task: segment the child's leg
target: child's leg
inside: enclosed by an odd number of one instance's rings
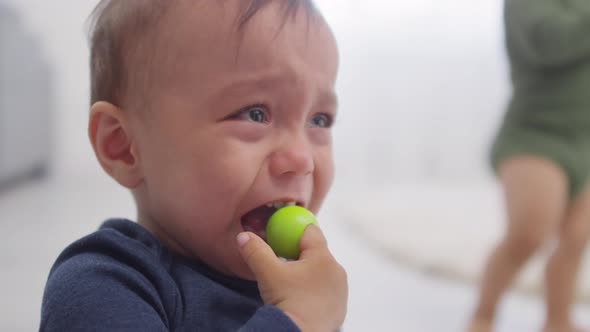
[[[570,313],[574,299],[578,269],[587,243],[590,236],[590,189],[587,190],[578,195],[571,205],[566,219],[560,230],[558,247],[548,262],[546,269],[546,288],[547,312],[546,331],[556,331],[563,332],[576,331],[571,320]]]
[[[508,215],[507,231],[503,239],[493,251],[484,270],[480,288],[479,301],[471,324],[470,331],[490,331],[495,314],[497,304],[501,296],[511,283],[514,277],[526,261],[544,242],[555,229],[563,217],[567,201],[568,187],[568,181],[563,171],[554,163],[548,160],[536,157],[523,155],[510,158],[500,164],[498,172],[504,190]]]

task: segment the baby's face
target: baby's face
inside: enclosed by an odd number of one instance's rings
[[[183,2],[168,12],[159,35],[159,48],[154,59],[156,86],[149,113],[132,123],[138,146],[138,152],[144,179],[136,191],[139,208],[139,221],[153,231],[169,246],[189,256],[197,258],[225,274],[252,279],[252,274],[239,255],[235,236],[246,229],[264,237],[264,226],[274,209],[266,207],[267,203],[292,201],[317,213],[331,184],[333,171],[331,124],[336,112],[334,89],[338,62],[336,45],[329,28],[319,19],[309,21],[301,8],[295,20],[288,19],[280,31],[283,9],[274,2],[264,8],[250,21],[241,35],[235,29],[237,0],[231,1]]]

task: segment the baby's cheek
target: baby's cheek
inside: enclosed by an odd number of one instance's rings
[[[312,201],[310,205],[310,210],[315,213],[317,213],[330,189],[333,182],[334,174],[334,170],[331,158],[330,159],[326,159],[322,162],[316,165],[314,177],[313,190]]]
[[[319,179],[326,188],[327,191],[331,185],[333,181],[334,175],[334,166],[333,155],[331,147],[327,147],[319,153],[319,157],[317,158],[316,167],[317,171],[321,174],[318,175]]]
[[[327,149],[331,149],[332,141],[332,133],[330,129],[322,128],[314,128],[310,130],[310,138],[314,144],[315,145],[324,149],[327,148]]]

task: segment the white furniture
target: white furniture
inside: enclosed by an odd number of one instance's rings
[[[51,107],[50,72],[39,43],[25,28],[23,23],[19,19],[17,13],[0,4],[0,185],[33,174],[40,175],[46,172],[50,151],[50,135]]]

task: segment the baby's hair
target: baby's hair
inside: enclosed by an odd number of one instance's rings
[[[140,75],[149,75],[149,64],[151,60],[149,49],[153,42],[155,32],[162,18],[170,7],[179,0],[101,0],[89,18],[91,100],[91,105],[99,101],[106,101],[115,105],[122,106],[131,86],[135,89],[145,89],[140,92],[145,92],[148,77],[136,77]],[[308,15],[318,14],[312,0],[238,0],[244,3],[241,13],[237,19],[236,26],[238,31],[243,29],[259,10],[273,1],[281,1],[284,9],[283,24],[302,7]],[[183,0],[187,1],[208,1],[206,0]]]

